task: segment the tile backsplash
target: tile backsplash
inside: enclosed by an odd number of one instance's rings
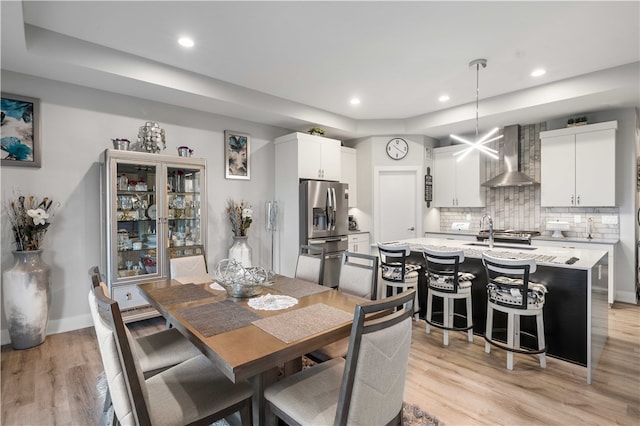
[[[589,233],[589,218],[591,218],[591,236],[595,239],[619,239],[619,211],[618,207],[602,208],[556,208],[540,207],[540,186],[529,187],[485,188],[485,208],[440,208],[440,229],[444,232],[450,230],[453,222],[470,222],[470,232],[474,233],[480,230],[480,220],[485,213],[490,214],[494,221],[494,229],[510,229],[534,231],[540,231],[542,235],[551,235],[552,231],[546,229],[546,222],[559,220],[570,223],[570,231],[562,231],[566,237],[586,238]],[[540,144],[539,133],[546,130],[546,122],[520,126],[520,170],[540,182]],[[487,179],[504,171],[504,159],[494,160],[486,156],[481,159]],[[504,141],[500,140],[492,143],[491,147],[502,153]],[[612,224],[606,222],[617,222]]]

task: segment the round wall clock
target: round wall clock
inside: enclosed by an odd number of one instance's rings
[[[387,155],[394,160],[398,160],[402,159],[407,156],[408,150],[408,143],[404,139],[400,138],[393,138],[387,143],[386,148]]]

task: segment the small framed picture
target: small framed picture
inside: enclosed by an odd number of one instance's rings
[[[39,99],[5,93],[1,93],[0,106],[1,113],[0,142],[1,162],[2,166],[16,166],[41,167],[40,130],[39,124],[40,116]]]
[[[250,136],[249,134],[232,131],[224,131],[225,140],[224,144],[225,154],[225,163],[226,165],[225,178],[230,179],[239,179],[250,180]]]

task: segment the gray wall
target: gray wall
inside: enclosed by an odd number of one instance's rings
[[[194,149],[194,156],[207,159],[208,184],[207,191],[209,219],[207,260],[210,267],[225,256],[232,241],[232,231],[223,210],[227,198],[244,199],[254,206],[255,216],[249,232],[249,244],[253,247],[254,264],[270,266],[270,237],[265,230],[264,205],[273,194],[274,182],[274,158],[273,139],[291,131],[115,94],[9,72],[2,70],[2,91],[41,99],[42,168],[1,167],[2,205],[16,192],[49,197],[61,202],[44,243],[44,259],[52,268],[52,305],[50,314],[49,333],[56,333],[92,325],[87,304],[89,266],[100,264],[100,218],[99,155],[112,146],[111,139],[117,137],[135,140],[139,128],[146,121],[156,121],[166,130],[167,148],[164,154],[177,155],[177,146],[187,145]],[[223,132],[228,129],[251,134],[251,181],[224,180]],[[13,264],[11,231],[4,213],[2,219],[1,263],[4,270]],[[2,343],[9,343],[6,321],[2,314]]]

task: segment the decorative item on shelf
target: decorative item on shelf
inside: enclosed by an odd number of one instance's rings
[[[308,132],[309,134],[319,136],[324,136],[325,134],[325,130],[319,127],[312,127]]]
[[[154,153],[158,153],[165,149],[166,149],[165,130],[159,127],[158,123],[149,121],[139,128],[137,143],[133,146],[134,150],[138,151]]]
[[[233,240],[233,244],[229,250],[229,258],[235,259],[247,267],[252,265],[252,250],[247,241],[247,231],[252,222],[253,211],[250,205],[243,200],[238,203],[229,198],[227,201],[226,213],[232,225],[232,231],[234,235]]]
[[[130,141],[128,139],[120,138],[115,138],[113,139],[112,140],[114,149],[119,150],[129,150],[130,145]]]
[[[579,117],[569,118],[567,122],[567,127],[572,127],[586,125],[588,124],[587,117],[585,116],[581,116]]]
[[[15,349],[26,349],[44,343],[51,301],[50,284],[50,268],[42,259],[42,247],[46,233],[59,203],[54,205],[53,201],[46,197],[40,200],[33,196],[19,196],[4,206],[13,232],[16,249],[13,253],[15,261],[13,267],[3,271],[3,298],[5,314],[8,320],[8,326],[12,344]]]
[[[193,152],[193,150],[186,146],[181,146],[177,148],[178,152],[178,155],[181,157],[191,157]]]

